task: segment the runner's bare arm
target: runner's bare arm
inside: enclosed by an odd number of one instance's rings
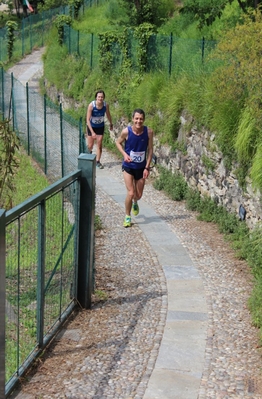
[[[95,133],[92,128],[91,123],[91,119],[93,107],[92,103],[91,103],[88,105],[86,119],[86,123],[93,137],[94,134],[95,136]]]
[[[126,140],[128,135],[128,129],[126,128],[124,129],[123,129],[120,135],[116,141],[116,145],[118,149],[123,156],[125,162],[130,162],[132,161],[129,155],[125,152],[123,148],[123,144]]]

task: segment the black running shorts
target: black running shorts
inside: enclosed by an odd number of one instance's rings
[[[103,135],[104,133],[104,127],[93,127],[93,129],[97,136],[98,135]],[[92,136],[92,134],[89,128],[88,127],[87,125],[87,134],[88,136]]]
[[[144,168],[140,169],[136,169],[125,167],[127,166],[122,166],[122,170],[129,174],[133,176],[135,180],[139,180],[144,177],[143,176]]]

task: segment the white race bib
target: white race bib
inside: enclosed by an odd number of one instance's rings
[[[92,119],[91,119],[93,124],[100,124],[104,122],[104,118],[103,116],[99,116],[97,117],[92,117]]]
[[[130,156],[132,160],[132,162],[139,163],[143,162],[145,159],[145,151],[139,152],[131,151],[130,154]]]

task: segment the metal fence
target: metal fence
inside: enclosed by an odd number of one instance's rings
[[[176,74],[183,72],[187,72],[193,74],[195,70],[202,68],[205,60],[216,45],[217,41],[208,41],[203,38],[200,40],[186,39],[175,37],[171,33],[169,36],[157,34],[150,36],[146,51],[147,57],[146,72],[156,71],[160,71],[169,75]],[[98,68],[100,63],[99,42],[99,37],[91,33],[87,34],[77,31],[66,25],[64,28],[64,42],[70,54],[75,54],[84,58],[87,62],[91,69]],[[138,42],[130,29],[127,33],[127,38],[129,55],[132,65],[132,70],[139,70],[139,61],[137,57],[139,53],[138,48]],[[110,50],[112,57],[112,67],[114,71],[119,71],[123,59],[120,46],[116,43],[112,43]]]
[[[17,134],[29,155],[33,156],[48,177],[50,181],[54,181],[75,170],[77,163],[77,156],[82,152],[86,152],[86,144],[81,119],[77,121],[66,114],[62,109],[62,105],[57,105],[33,90],[28,88],[28,84],[24,85],[12,76],[14,75],[4,72],[2,68],[0,83],[0,110],[3,119],[10,119],[13,129]]]
[[[5,288],[2,280],[0,287],[0,322],[0,339],[1,343],[0,362],[0,397],[8,396],[21,377],[46,346],[78,303],[88,309],[91,305],[91,293],[93,289],[94,257],[95,179],[95,155],[87,155],[83,154],[78,157],[78,169],[16,207],[7,212],[0,210],[0,240],[1,276],[5,274]],[[5,346],[5,357],[1,355]],[[1,390],[5,384],[5,393]]]
[[[73,16],[74,12],[73,8],[69,6],[62,6],[35,14],[31,14],[27,17],[22,19],[20,30],[15,31],[15,37],[13,55],[16,58],[22,57],[26,54],[31,53],[34,48],[43,47],[47,40],[49,32],[57,15],[61,14]],[[7,29],[5,28],[0,29],[0,61],[4,62],[8,61],[8,44]],[[100,4],[109,0],[84,0],[82,5],[79,11],[79,15],[83,14],[87,8]]]
[[[146,72],[155,71],[160,71],[171,75],[186,71],[193,74],[195,69],[202,67],[208,55],[216,45],[216,41],[186,39],[174,37],[172,33],[169,36],[157,34],[151,36],[146,50],[147,58]],[[18,58],[32,52],[33,48],[41,47],[45,44],[51,27],[56,16],[60,14],[70,15],[74,16],[74,9],[70,6],[61,6],[61,7],[35,14],[31,14],[22,20],[21,29],[15,32],[14,52],[14,57]],[[78,31],[66,25],[64,28],[64,42],[70,54],[76,54],[86,60],[91,69],[99,67],[100,61],[99,45],[100,41],[99,37],[91,33],[89,34]],[[138,51],[138,42],[134,36],[133,31],[129,29],[127,38],[130,58],[133,70],[139,70]],[[8,60],[7,43],[7,33],[6,28],[0,30],[0,61],[4,62]],[[121,67],[122,57],[120,46],[116,43],[111,45],[111,53],[113,56],[112,65],[115,72]],[[106,2],[107,0],[85,0],[82,5],[79,11],[79,15],[83,14],[87,8]]]
[[[22,374],[31,358],[35,358],[40,348],[42,349],[51,333],[67,315],[67,310],[71,311],[76,295],[77,275],[76,271],[77,261],[77,253],[76,249],[78,236],[79,182],[76,178],[62,189],[55,183],[55,190],[49,189],[45,196],[42,195],[6,213],[6,366],[7,394],[13,385],[15,379]]]

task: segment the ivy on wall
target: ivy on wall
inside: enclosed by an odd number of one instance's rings
[[[142,75],[142,73],[146,72],[147,68],[148,60],[148,46],[151,36],[155,34],[155,26],[149,23],[144,23],[136,27],[134,31],[134,35],[138,41],[138,53],[139,71]]]
[[[115,42],[116,44],[118,40],[118,36],[116,33],[112,32],[107,32],[105,33],[99,34],[100,43],[99,44],[99,48],[100,58],[99,63],[101,70],[104,74],[109,74],[112,72],[113,62],[113,57],[112,48]]]
[[[66,15],[58,15],[55,20],[55,25],[57,29],[58,33],[58,42],[60,46],[62,46],[64,37],[64,26],[67,25],[71,26],[72,22],[72,18],[70,16]]]
[[[8,58],[9,60],[12,58],[14,46],[15,39],[15,35],[14,33],[18,28],[17,23],[13,21],[9,20],[6,24],[7,34],[7,46]]]
[[[99,35],[100,42],[99,46],[100,60],[100,67],[103,73],[111,74],[113,70],[114,55],[113,49],[116,44],[118,45],[121,51],[122,61],[121,69],[119,72],[120,80],[124,78],[130,71],[132,67],[132,62],[130,53],[129,48],[129,36],[131,31],[126,28],[123,33],[119,34],[118,32],[106,32]],[[147,70],[148,56],[148,44],[151,36],[155,34],[155,26],[148,23],[144,23],[134,29],[133,33],[138,42],[138,68],[139,74],[143,74]]]

